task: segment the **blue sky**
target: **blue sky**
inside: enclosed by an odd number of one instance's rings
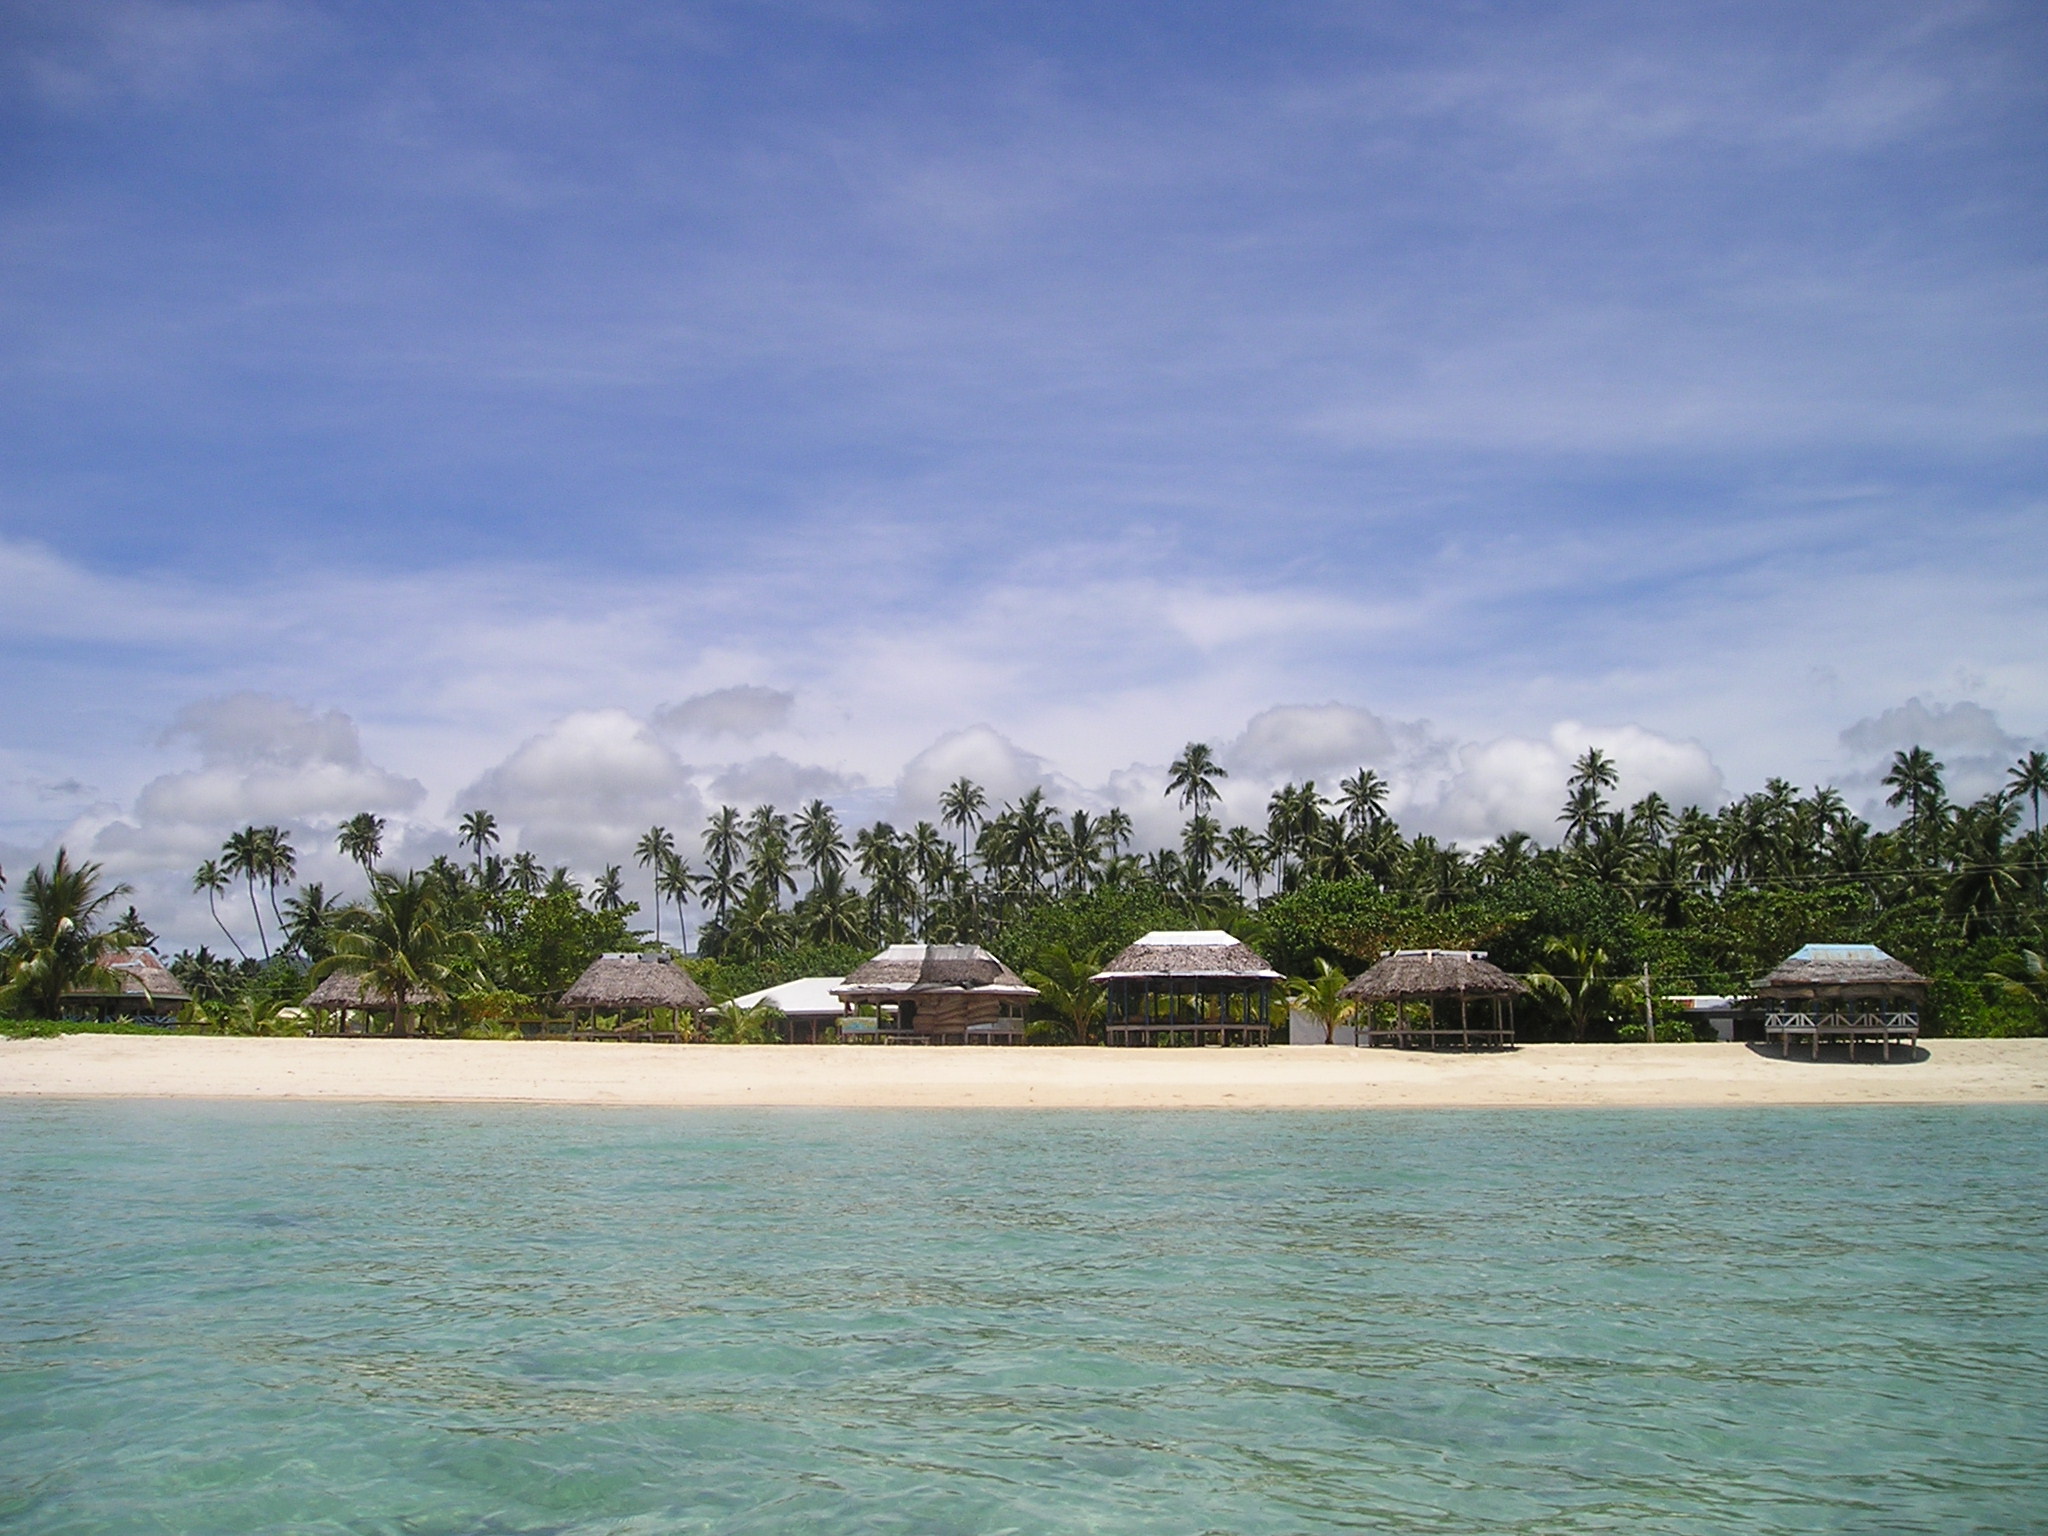
[[[588,867],[652,820],[692,828],[717,799],[828,793],[855,815],[915,816],[941,772],[1152,806],[1161,765],[1192,736],[1223,748],[1243,817],[1279,778],[1373,764],[1396,777],[1410,822],[1472,841],[1516,823],[1545,834],[1566,758],[1598,739],[1642,786],[1712,802],[1777,772],[1870,795],[1871,766],[1908,737],[1930,741],[1966,781],[2048,731],[2043,136],[2048,20],[2027,4],[1122,6],[133,4],[0,7],[0,864],[86,846],[163,903],[199,855],[244,819],[286,821],[311,848],[348,809],[386,810],[411,854],[445,847],[455,812],[485,798],[540,848]]]

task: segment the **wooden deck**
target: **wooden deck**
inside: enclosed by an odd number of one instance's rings
[[[1811,1059],[1817,1060],[1822,1044],[1845,1043],[1853,1061],[1858,1044],[1879,1045],[1888,1061],[1895,1043],[1911,1050],[1917,1046],[1919,1027],[1917,1012],[1903,1011],[1834,1012],[1824,1013],[1775,1011],[1768,1014],[1765,1023],[1765,1042],[1778,1044],[1782,1055],[1788,1055],[1793,1044],[1806,1043]]]

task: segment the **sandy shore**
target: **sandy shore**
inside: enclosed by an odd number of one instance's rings
[[[0,1096],[377,1100],[671,1106],[1198,1108],[1332,1108],[1542,1106],[1685,1106],[2048,1102],[2048,1040],[1933,1040],[1915,1062],[1782,1060],[1737,1045],[1527,1046],[1511,1053],[1464,1056],[1327,1048],[1247,1050],[951,1049],[675,1046],[554,1042],[458,1042],[79,1035],[52,1040],[0,1041]]]

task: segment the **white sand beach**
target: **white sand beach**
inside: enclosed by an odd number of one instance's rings
[[[129,1097],[545,1103],[638,1106],[978,1107],[1331,1109],[1338,1108],[2048,1103],[2048,1040],[1931,1040],[1921,1060],[1786,1060],[1737,1045],[1533,1045],[1502,1054],[1444,1055],[1336,1048],[1162,1050],[688,1046],[557,1042],[420,1041],[82,1035],[0,1043],[0,1096]]]

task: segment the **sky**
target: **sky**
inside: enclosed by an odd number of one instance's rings
[[[1888,819],[1876,777],[1898,747],[1928,744],[1969,794],[2047,736],[2048,14],[2035,4],[1424,4],[354,3],[8,3],[0,19],[0,862],[11,877],[62,845],[126,880],[171,945],[214,933],[189,871],[242,823],[290,827],[307,876],[347,888],[332,827],[357,809],[383,813],[401,863],[448,851],[462,810],[492,808],[518,843],[591,872],[656,823],[694,834],[711,806],[828,797],[852,820],[914,821],[959,772],[1008,797],[1041,783],[1063,807],[1125,804],[1148,840],[1172,835],[1164,767],[1187,740],[1209,741],[1230,772],[1225,814],[1254,822],[1278,782],[1377,768],[1406,826],[1473,844],[1515,826],[1549,839],[1571,757],[1597,743],[1620,760],[1624,790],[1713,807],[1779,773]]]

